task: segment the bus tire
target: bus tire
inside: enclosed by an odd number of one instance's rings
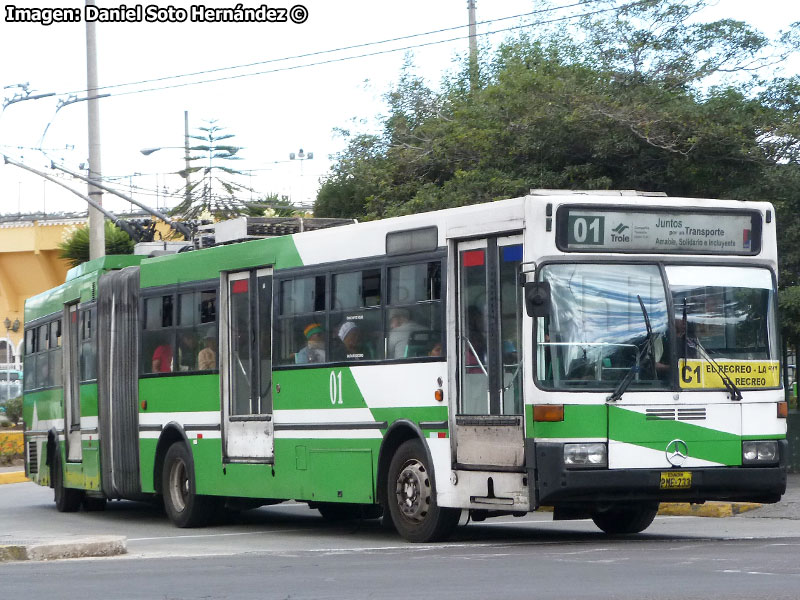
[[[207,524],[218,503],[215,497],[196,494],[196,484],[191,453],[185,444],[178,442],[172,444],[166,452],[162,474],[162,491],[165,511],[174,525],[181,528],[201,527]]]
[[[623,504],[613,506],[608,510],[594,512],[591,517],[596,526],[608,534],[631,534],[643,532],[653,521],[657,513],[659,505],[658,503],[642,503],[638,504]]]
[[[411,542],[428,542],[444,540],[450,536],[458,524],[461,511],[457,509],[439,507],[436,501],[436,494],[427,455],[421,441],[416,438],[405,442],[398,448],[389,465],[386,499],[390,515],[395,527],[402,537]]]
[[[75,512],[79,510],[84,495],[82,490],[65,487],[63,473],[63,467],[60,450],[57,449],[54,453],[54,459],[51,465],[51,480],[53,481],[54,495],[54,500],[58,512]]]

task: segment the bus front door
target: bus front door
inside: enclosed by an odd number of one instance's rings
[[[522,290],[519,284],[519,268],[522,261],[522,235],[512,235],[457,242],[454,260],[456,287],[456,372],[458,396],[453,431],[457,467],[466,469],[517,470],[524,467],[524,444],[521,343],[522,339]]]
[[[274,454],[272,408],[271,334],[272,330],[272,268],[262,268],[253,270],[221,274],[221,301],[220,335],[223,439],[224,457],[225,462],[272,462]]]

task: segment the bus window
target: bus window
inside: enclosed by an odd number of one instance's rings
[[[272,359],[278,364],[305,364],[326,362],[328,357],[327,350],[328,335],[325,316],[326,302],[326,277],[321,275],[281,281],[279,286],[278,309],[275,321],[275,355]]]
[[[48,349],[48,343],[49,325],[42,325],[37,328],[37,347],[38,353],[36,365],[36,387],[42,388],[50,386],[49,368],[49,363],[47,351]]]
[[[144,330],[142,338],[142,373],[164,373],[173,371],[174,342],[173,315],[173,299],[172,295],[150,297],[144,300]]]
[[[36,329],[28,329],[25,333],[25,343],[24,372],[29,375],[23,379],[24,391],[29,391],[35,388],[36,357],[35,353],[36,343]]]
[[[538,360],[538,377],[543,387],[558,389],[592,389],[611,390],[634,368],[635,376],[630,388],[649,388],[664,389],[672,380],[672,369],[667,356],[670,346],[666,296],[659,268],[655,265],[553,264],[542,267],[542,279],[549,282],[551,287],[551,315],[539,319]],[[654,336],[651,352],[640,358],[639,353],[647,338],[646,311]]]
[[[49,340],[51,349],[49,352],[49,370],[51,378],[50,385],[55,386],[62,386],[62,377],[61,320],[59,319],[50,323],[50,331]]]
[[[430,262],[388,268],[388,294],[389,308],[386,314],[387,348],[386,358],[393,359],[442,355],[441,274],[441,262]]]
[[[381,269],[366,270],[332,275],[333,311],[330,316],[331,328],[336,327],[331,336],[331,361],[341,361],[379,360],[383,358],[385,345],[382,313],[380,309]]]
[[[97,379],[96,370],[96,337],[93,333],[94,323],[93,325],[94,309],[85,309],[80,312],[80,344],[79,361],[80,381],[88,381]]]

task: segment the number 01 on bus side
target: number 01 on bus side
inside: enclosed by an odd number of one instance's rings
[[[692,471],[665,471],[661,472],[660,483],[660,489],[686,489],[691,488],[692,482]]]

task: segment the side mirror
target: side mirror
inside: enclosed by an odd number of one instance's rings
[[[538,282],[525,282],[525,295],[526,309],[529,316],[534,317],[544,317],[549,315],[551,301],[550,282],[536,281]]]

